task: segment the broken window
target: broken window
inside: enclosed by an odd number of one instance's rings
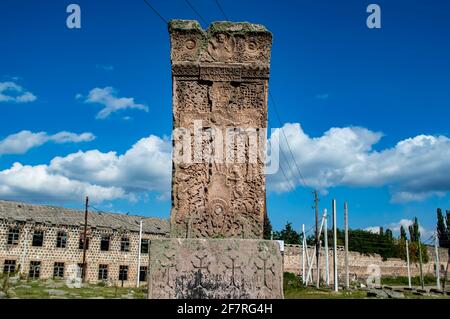
[[[18,245],[19,241],[19,239],[20,231],[18,227],[11,227],[10,229],[9,227],[7,242],[8,245]]]
[[[5,260],[4,262],[4,266],[3,273],[6,274],[14,273],[16,268],[16,260]]]
[[[79,249],[84,249],[84,237],[85,236],[81,235],[79,241]],[[89,248],[89,237],[87,237],[86,240],[86,250],[90,249]]]
[[[142,239],[141,242],[141,253],[144,254],[148,254],[149,248],[149,240],[147,239]]]
[[[124,265],[120,265],[119,268],[119,280],[122,281],[127,281],[128,279],[128,266]]]
[[[29,277],[33,279],[37,279],[40,277],[40,273],[41,263],[40,261],[32,261],[30,262]]]
[[[139,276],[139,280],[142,282],[146,282],[147,280],[147,273],[148,267],[146,266],[142,266],[140,267]]]
[[[130,250],[130,243],[129,238],[125,237],[122,237],[121,242],[121,251],[125,252],[129,252]]]
[[[54,266],[53,278],[57,279],[59,278],[63,278],[64,276],[64,263],[60,262],[56,262],[55,261]]]
[[[45,233],[41,230],[35,230],[33,234],[32,242],[32,246],[41,247],[43,246],[44,234]]]
[[[110,236],[102,236],[101,239],[100,246],[100,250],[103,251],[109,251],[110,247]]]
[[[62,231],[58,231],[57,235],[57,239],[56,246],[58,248],[66,248],[67,244],[67,236],[66,232]]]
[[[98,280],[104,281],[108,279],[108,265],[104,264],[100,264],[99,266],[98,273]]]

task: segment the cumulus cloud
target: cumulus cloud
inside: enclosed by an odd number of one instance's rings
[[[291,150],[307,184],[325,192],[330,188],[337,186],[364,187],[380,187],[387,186],[392,194],[392,201],[402,202],[426,199],[430,196],[441,196],[450,190],[450,160],[450,141],[447,137],[422,135],[400,141],[394,147],[374,151],[374,147],[384,134],[359,127],[332,128],[319,137],[311,137],[306,134],[298,123],[287,123],[283,128],[289,142],[290,150],[285,142],[284,137],[280,137],[280,147],[285,156],[280,158],[287,180],[280,169],[276,174],[266,176],[269,191],[281,192],[290,191],[288,184],[300,185],[295,164],[291,161]],[[159,193],[158,199],[167,199],[170,190],[171,172],[171,153],[172,145],[170,140],[152,135],[138,141],[129,150],[122,154],[113,151],[103,152],[97,150],[81,151],[62,157],[56,157],[47,164],[39,167],[46,173],[42,176],[58,177],[85,188],[96,186],[105,189],[113,188],[120,191],[116,198],[124,196],[130,199],[153,191]],[[44,133],[35,137],[27,145],[36,145],[43,137],[54,142],[88,138],[68,133],[49,136]],[[19,152],[27,147],[13,148],[14,143],[8,143],[3,148]],[[10,177],[25,168],[21,168],[8,173]],[[0,191],[0,196],[11,193]],[[15,188],[17,195],[19,190]]]
[[[153,136],[141,139],[122,155],[112,152],[105,153],[95,150],[70,154],[64,157],[55,157],[48,165],[26,166],[16,162],[11,168],[0,172],[0,197],[17,200],[30,200],[38,202],[53,201],[79,201],[83,196],[88,195],[96,202],[123,198],[134,202],[139,195],[152,191],[160,192],[161,199],[170,188],[171,162],[171,141]]]
[[[60,144],[63,143],[75,143],[92,141],[96,137],[91,133],[87,133],[77,134],[64,131],[51,135],[45,132],[40,132],[34,133],[28,130],[24,130],[18,133],[10,135],[0,141],[0,155],[11,154],[23,154],[32,148],[40,146],[48,142],[52,142]]]
[[[307,184],[320,189],[324,189],[336,186],[373,187],[389,186],[393,202],[402,202],[423,200],[432,196],[443,196],[450,188],[450,143],[450,139],[444,136],[421,135],[400,141],[393,147],[378,151],[372,149],[382,138],[383,134],[359,127],[332,128],[319,137],[309,137],[298,123],[287,123],[283,128],[289,142],[290,150],[284,138],[280,132],[280,147],[285,156],[280,158],[280,163],[286,173],[289,183],[296,185],[300,183],[296,167],[300,168]],[[286,180],[281,171],[276,174],[268,176],[269,189],[278,192],[286,191]],[[297,162],[297,167],[289,154],[291,150]]]
[[[380,232],[380,227],[376,226],[368,226],[370,227],[366,227],[364,230],[371,233],[375,234],[379,234]]]
[[[48,201],[55,202],[69,202],[80,201],[87,195],[91,196],[94,202],[99,202],[119,198],[127,198],[126,194],[122,189],[115,187],[104,187],[84,182],[73,180],[61,175],[52,174],[46,165],[30,166],[25,166],[19,163],[14,163],[10,169],[0,171],[0,194],[2,198],[17,200],[22,200],[40,202],[44,202]]]
[[[398,234],[400,233],[400,229],[402,225],[408,234],[408,227],[413,224],[413,220],[407,219],[402,219],[397,222],[395,222],[391,223],[385,226],[390,229],[394,232]],[[426,241],[426,237],[432,234],[432,232],[419,225],[419,230],[421,235],[421,239]]]
[[[117,92],[114,88],[110,87],[103,88],[95,88],[90,91],[88,95],[84,101],[86,103],[94,103],[103,105],[105,107],[95,116],[99,119],[105,119],[113,113],[123,110],[128,109],[138,109],[143,111],[148,112],[148,107],[143,104],[139,104],[134,101],[134,98],[121,97],[117,97]],[[77,94],[76,98],[79,99],[81,96]]]
[[[26,103],[35,101],[38,98],[34,94],[26,90],[21,86],[16,83],[11,81],[5,82],[0,82],[0,102]]]

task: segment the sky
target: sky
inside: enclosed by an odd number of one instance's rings
[[[298,231],[304,223],[309,230],[314,221],[312,189],[319,189],[319,210],[330,209],[332,199],[336,198],[338,226],[343,227],[343,202],[348,202],[350,228],[388,227],[396,231],[417,216],[423,228],[423,236],[430,235],[436,223],[436,208],[450,209],[450,96],[450,54],[448,13],[450,9],[448,1],[403,0],[393,1],[329,0],[293,1],[219,0],[227,19],[264,24],[273,34],[270,87],[273,98],[269,103],[269,128],[282,129],[290,144],[281,137],[282,163],[286,174],[267,175],[267,200],[269,217],[276,230],[291,222]],[[171,97],[171,74],[167,25],[141,0],[124,1],[88,0],[56,1],[2,0],[0,6],[0,198],[5,199],[82,208],[85,194],[89,194],[93,207],[103,210],[168,218],[170,210],[172,104]],[[211,21],[226,20],[215,0],[189,0],[201,18],[183,0],[149,1],[165,19],[197,19],[205,29]],[[73,2],[81,7],[81,29],[68,29],[66,7]],[[372,2],[381,7],[381,29],[368,29],[366,8]],[[299,179],[298,169],[304,177],[304,185]]]

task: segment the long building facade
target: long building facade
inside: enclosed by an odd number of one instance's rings
[[[169,233],[169,225],[168,221],[161,219],[100,212],[88,212],[87,226],[85,267],[83,267],[85,216],[84,212],[60,207],[33,205],[10,201],[0,201],[0,263],[3,273],[19,273],[23,276],[33,279],[63,279],[76,281],[83,275],[88,283],[98,283],[103,282],[108,284],[128,287],[135,286],[139,283],[145,284],[147,280],[148,255],[150,239],[167,237]],[[142,220],[142,233],[140,226]]]

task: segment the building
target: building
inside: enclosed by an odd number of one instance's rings
[[[43,279],[53,278],[62,279],[71,278],[81,271],[83,263],[84,231],[84,212],[60,207],[31,205],[17,202],[0,200],[0,264],[4,273],[19,271],[24,276]],[[108,282],[115,285],[132,286],[137,285],[138,275],[141,282],[146,282],[148,261],[149,239],[167,237],[169,232],[169,222],[161,219],[101,212],[88,212],[86,263],[86,281],[90,283]],[[141,219],[143,227],[141,245],[139,245]]]

